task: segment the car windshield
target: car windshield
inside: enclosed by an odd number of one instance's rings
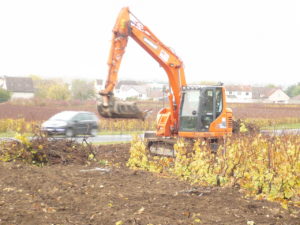
[[[65,112],[61,112],[57,114],[56,114],[49,119],[50,120],[56,120],[56,121],[58,120],[63,121],[70,120],[73,116],[77,114],[77,112],[67,111],[63,111]]]

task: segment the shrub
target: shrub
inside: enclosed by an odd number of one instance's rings
[[[1,102],[5,102],[9,100],[10,100],[11,96],[11,93],[8,91],[1,88],[0,89],[0,104]]]

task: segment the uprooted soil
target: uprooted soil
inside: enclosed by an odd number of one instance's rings
[[[168,177],[163,174],[155,174],[138,170],[134,171],[125,166],[129,156],[129,144],[126,145],[116,145],[100,146],[95,150],[97,161],[88,165],[81,159],[74,157],[68,164],[56,162],[43,167],[39,167],[17,162],[0,163],[0,224],[34,224],[62,224],[67,225],[72,224],[101,224],[105,225],[116,224],[168,224],[172,225],[181,224],[269,224],[286,224],[293,225],[300,224],[299,209],[292,207],[288,210],[283,209],[279,204],[245,197],[238,189],[232,188],[205,187],[193,186],[177,179]]]

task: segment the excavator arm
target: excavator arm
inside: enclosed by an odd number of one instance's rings
[[[129,8],[123,8],[120,12],[113,30],[113,34],[111,47],[108,62],[109,70],[107,79],[104,90],[100,91],[103,101],[98,107],[99,115],[110,118],[135,118],[144,119],[145,113],[140,111],[135,104],[117,102],[113,96],[113,91],[118,80],[118,73],[120,66],[128,41],[128,37],[130,37],[134,40],[147,52],[154,58],[165,71],[168,77],[171,90],[169,94],[170,107],[167,111],[171,113],[171,123],[176,125],[178,118],[178,111],[180,107],[181,89],[186,83],[183,64],[179,57],[169,48],[166,46],[144,25],[129,11]]]
[[[129,16],[129,12],[127,12],[124,7],[124,9],[122,9],[118,17],[115,25],[113,29],[113,33],[112,40],[108,62],[109,70],[105,88],[104,90],[100,91],[100,95],[105,96],[106,96],[113,92],[114,89],[116,85],[118,78],[118,73],[119,69],[125,49],[127,45],[129,33],[128,23],[130,22]],[[106,104],[106,102],[103,103]]]

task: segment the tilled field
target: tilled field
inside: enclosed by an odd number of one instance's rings
[[[23,119],[23,118],[27,121],[39,121],[46,120],[55,114],[61,111],[68,110],[84,110],[94,112],[96,113],[96,105],[80,106],[67,106],[69,105],[63,106],[57,106],[53,105],[45,106],[19,105],[7,103],[0,103],[0,119],[12,118],[13,119]]]
[[[2,103],[0,106],[0,119],[11,118],[15,119],[18,118],[23,118],[28,121],[38,121],[47,120],[51,116],[61,111],[66,110],[85,110],[97,113],[96,104],[76,105],[57,106],[53,105],[40,106],[20,105],[16,105],[8,103]],[[229,104],[229,107],[232,108],[235,119],[256,118],[274,119],[285,118],[300,118],[300,105],[258,104]],[[162,103],[151,102],[146,103],[138,103],[142,111],[151,109],[153,111],[149,116],[149,120],[155,119],[157,113],[162,107]]]
[[[229,107],[231,107],[235,118],[243,119],[250,118],[276,119],[289,118],[300,118],[300,105],[296,105],[276,104],[256,104],[252,103],[254,104],[229,104]]]
[[[230,188],[214,188],[194,186],[174,178],[169,177],[163,174],[155,174],[142,171],[129,170],[126,165],[129,155],[129,144],[125,145],[114,145],[100,146],[95,150],[97,162],[85,166],[84,161],[76,156],[71,163],[66,164],[56,161],[48,166],[40,167],[14,162],[0,163],[0,224],[50,224],[101,224],[105,225],[114,224],[168,224],[172,225],[181,224],[269,224],[286,224],[293,225],[300,224],[299,209],[295,207],[285,211],[278,203],[273,203],[262,200],[254,200],[243,196],[238,189]]]

